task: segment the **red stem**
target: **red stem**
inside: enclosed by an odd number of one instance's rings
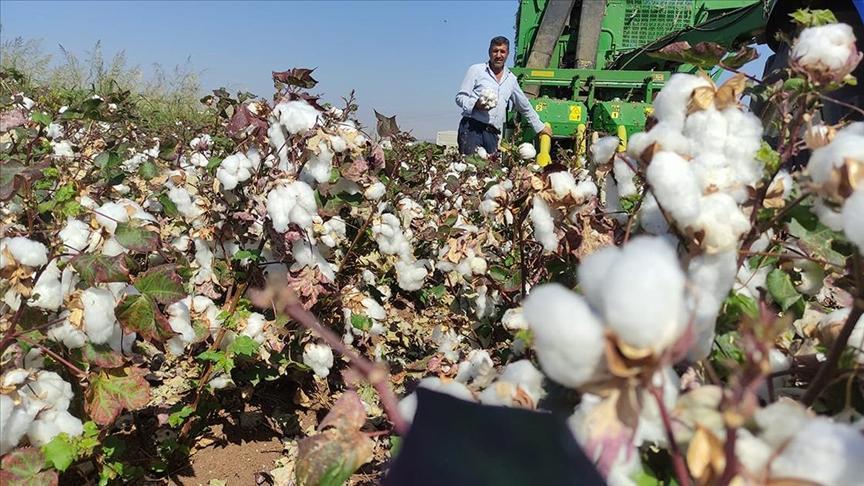
[[[661,390],[657,387],[653,386],[649,388],[657,403],[659,409],[669,445],[670,453],[678,483],[682,486],[690,486],[690,478],[685,461],[677,444],[672,429],[671,419],[663,399]]]

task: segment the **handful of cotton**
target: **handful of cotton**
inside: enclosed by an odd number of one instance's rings
[[[481,90],[479,100],[481,104],[486,110],[490,110],[497,106],[498,97],[497,96],[497,92],[488,88],[484,88],[486,89]]]

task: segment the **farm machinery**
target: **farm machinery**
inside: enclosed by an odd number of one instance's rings
[[[643,131],[655,95],[674,72],[696,72],[696,66],[669,62],[651,55],[673,42],[688,41],[692,46],[704,41],[716,43],[729,50],[754,42],[764,32],[773,2],[769,0],[520,0],[516,22],[515,65],[512,69],[541,119],[551,126],[554,140],[541,136],[538,160],[542,166],[549,162],[549,151],[553,141],[556,148],[571,148],[577,155],[584,156],[588,139],[604,134],[618,135],[620,141],[619,150],[625,150],[628,134]],[[510,134],[519,125],[523,140],[531,141],[535,135],[529,126],[516,118],[511,118],[508,123]]]

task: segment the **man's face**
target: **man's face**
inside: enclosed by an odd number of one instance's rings
[[[509,53],[509,47],[505,44],[499,44],[491,47],[489,51],[490,62],[490,66],[494,69],[500,69],[504,67],[507,58]]]

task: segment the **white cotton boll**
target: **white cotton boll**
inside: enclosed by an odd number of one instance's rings
[[[522,160],[534,160],[537,153],[535,148],[533,144],[525,142],[519,145],[518,150],[519,155]]]
[[[602,309],[602,300],[604,289],[604,283],[610,269],[620,256],[621,250],[614,245],[610,245],[597,250],[584,258],[577,268],[577,273],[580,289],[588,302],[593,307],[598,310]]]
[[[738,180],[733,166],[729,164],[726,158],[722,153],[710,152],[706,153],[704,152],[690,161],[690,166],[699,181],[699,184],[703,193],[716,192],[716,191],[727,192],[734,190]]]
[[[332,350],[327,344],[318,344],[309,342],[305,345],[302,359],[304,364],[310,367],[316,375],[322,378],[327,378],[334,363],[334,358]]]
[[[687,116],[686,120],[684,124],[683,134],[694,142],[691,144],[693,155],[699,155],[705,153],[715,153],[722,152],[727,142],[727,134],[728,130],[727,119],[723,114],[712,107],[708,109],[695,112]]]
[[[51,142],[52,147],[54,156],[62,158],[74,158],[74,152],[71,143],[67,141],[62,141],[60,142]]]
[[[112,236],[112,237],[104,241],[102,249],[102,254],[109,257],[112,257],[123,254],[128,252],[129,250],[123,246]]]
[[[323,231],[320,239],[322,243],[331,248],[336,247],[339,243],[345,239],[346,233],[346,226],[344,221],[340,216],[335,216],[322,224]]]
[[[371,228],[380,252],[389,255],[399,255],[401,260],[410,261],[414,261],[413,250],[410,243],[403,232],[398,217],[390,213],[385,213],[380,216],[380,220],[372,223]]]
[[[74,395],[70,384],[64,380],[56,372],[42,370],[37,373],[36,380],[29,383],[18,391],[33,399],[43,403],[45,407],[55,410],[67,410]]]
[[[213,260],[213,254],[207,242],[201,239],[194,239],[195,251],[195,262],[198,266],[198,269],[193,280],[193,284],[200,285],[214,278],[212,266]]]
[[[400,288],[407,291],[413,291],[420,290],[423,286],[426,277],[428,272],[425,265],[426,261],[408,262],[400,259],[394,264],[397,274],[397,282]]]
[[[266,337],[263,333],[266,322],[265,316],[256,312],[252,312],[246,320],[246,325],[241,334],[252,339],[260,344],[265,341]]]
[[[559,238],[555,233],[555,225],[553,216],[550,209],[543,199],[539,196],[535,195],[532,202],[532,208],[529,214],[533,227],[535,240],[542,244],[545,252],[549,253],[557,250]]]
[[[377,181],[369,186],[364,192],[364,197],[369,200],[376,201],[382,198],[386,193],[386,186],[379,181]]]
[[[813,212],[817,217],[821,223],[830,229],[836,231],[843,231],[844,227],[844,219],[841,211],[836,210],[827,204],[821,199],[816,199],[812,207]]]
[[[44,244],[24,237],[13,237],[0,239],[0,268],[5,268],[15,263],[19,265],[31,267],[39,267],[48,263],[48,251]],[[8,258],[7,253],[11,255],[11,260]]]
[[[46,128],[46,132],[45,133],[47,137],[53,140],[56,140],[64,136],[64,130],[62,126],[56,123],[51,122]]]
[[[277,104],[273,111],[274,115],[278,117],[279,121],[291,135],[295,135],[304,133],[313,128],[320,119],[320,112],[306,101],[300,100],[296,100]]]
[[[534,408],[545,395],[542,385],[544,376],[529,360],[520,360],[509,364],[505,367],[495,383],[489,386],[479,397],[481,403],[492,405],[514,406],[517,402],[515,401],[520,391],[529,397]]]
[[[26,369],[22,368],[18,368],[5,372],[2,377],[2,387],[7,388],[16,387],[24,383],[30,375],[30,371]]]
[[[83,305],[84,315],[84,329],[90,341],[94,344],[103,344],[107,342],[111,336],[116,319],[114,314],[115,300],[110,291],[98,288],[90,288],[81,293],[81,301]]]
[[[698,255],[691,260],[688,267],[688,278],[692,291],[688,298],[688,302],[693,326],[693,341],[687,357],[695,362],[708,356],[714,342],[715,328],[716,321],[726,297],[734,284],[738,268],[737,261],[737,253],[733,250],[722,253]]]
[[[576,192],[576,183],[574,177],[570,172],[565,170],[566,171],[557,171],[549,174],[550,185],[557,199],[560,200]]]
[[[189,160],[192,165],[196,167],[207,167],[209,164],[209,159],[204,155],[200,153],[196,152],[190,156]]]
[[[659,204],[680,226],[685,227],[695,222],[701,211],[700,207],[701,189],[698,181],[688,162],[678,155],[671,152],[662,151],[655,154],[647,170],[647,179]]]
[[[459,353],[458,348],[464,337],[458,334],[453,330],[445,330],[440,324],[433,329],[431,340],[437,345],[437,352],[443,354],[446,359],[454,363],[458,361]]]
[[[599,165],[609,162],[615,154],[620,143],[618,136],[607,136],[599,139],[590,146],[589,150],[593,163]]]
[[[644,197],[639,212],[639,223],[643,230],[650,234],[657,235],[663,235],[669,233],[669,225],[652,192],[648,191]]]
[[[292,252],[295,262],[291,267],[291,271],[297,271],[305,267],[317,267],[321,273],[327,280],[331,282],[335,280],[335,273],[333,268],[329,262],[323,257],[317,245],[313,243],[303,240],[297,240],[292,243]]]
[[[864,160],[864,133],[858,133],[857,128],[853,126],[851,131],[849,127],[839,131],[830,144],[816,149],[812,153],[807,168],[814,183],[821,185],[831,183],[834,171],[843,166],[847,160]]]
[[[782,398],[777,401],[755,412],[754,419],[760,430],[759,437],[773,448],[779,448],[786,444],[793,435],[804,428],[813,419],[809,414],[806,408],[799,403],[789,398]]]
[[[27,433],[28,438],[32,445],[41,447],[49,442],[61,432],[59,427],[53,420],[40,418],[33,421],[28,428]],[[40,415],[47,415],[51,418],[55,418],[50,414],[46,414],[44,413]]]
[[[471,391],[463,384],[457,381],[445,381],[436,377],[428,377],[421,380],[416,388],[422,388],[445,394],[462,400],[474,402],[474,397]],[[412,422],[417,408],[417,394],[413,392],[401,400],[398,405],[399,412],[406,421]]]
[[[620,255],[609,267],[602,286],[601,307],[606,324],[615,331],[620,340],[634,348],[660,352],[673,344],[683,333],[686,321],[683,315],[685,276],[681,270],[675,250],[666,240],[658,237],[639,236],[633,239],[621,249]]]
[[[681,73],[676,73],[671,76],[654,100],[654,116],[658,121],[669,123],[680,130],[684,125],[688,104],[695,89],[702,87],[711,87],[712,83],[703,77]]]
[[[487,152],[484,147],[477,147],[475,154],[482,159],[487,160],[489,156]]]
[[[210,380],[208,384],[210,388],[215,390],[228,388],[229,386],[233,386],[234,384],[232,377],[228,373],[224,373],[216,376]]]
[[[181,344],[180,353],[173,353],[177,355],[182,354],[183,348],[196,340],[196,334],[191,324],[190,310],[188,306],[191,302],[191,299],[187,298],[167,306],[166,312],[168,315],[168,322],[172,330],[179,334],[171,340],[179,339]]]
[[[605,344],[603,326],[582,298],[559,284],[547,284],[534,288],[524,302],[523,309],[524,316],[534,336],[534,346],[542,368],[549,377],[561,384],[569,387],[576,388],[591,380],[600,366]]]
[[[625,160],[616,157],[613,163],[613,172],[617,184],[619,197],[629,197],[637,194],[638,190],[635,183],[635,173],[630,166]]]
[[[190,141],[189,145],[192,150],[205,151],[211,147],[212,143],[212,137],[208,134],[201,134],[197,136]]]
[[[857,246],[860,254],[864,255],[864,188],[858,188],[850,197],[846,199],[841,212],[843,226],[843,230],[847,238]]]
[[[819,417],[813,419],[802,429],[796,433],[792,440],[772,462],[770,468],[772,477],[803,480],[818,484],[845,486],[859,485],[864,474],[864,464],[861,460],[864,455],[864,436],[850,426],[834,423],[829,418]]]
[[[665,428],[663,424],[662,415],[655,396],[646,389],[642,389],[640,393],[642,394],[641,406],[637,428],[635,432],[634,444],[640,446],[644,443],[652,443],[666,446],[668,442]],[[652,374],[651,381],[654,386],[661,390],[661,398],[667,410],[673,410],[678,399],[680,386],[680,379],[671,367],[665,367]]]
[[[64,317],[64,321],[48,330],[46,334],[48,338],[54,341],[59,342],[70,349],[80,348],[86,343],[87,335],[81,330],[73,326],[68,319],[68,311],[60,316]]]
[[[137,171],[140,166],[148,159],[148,155],[144,153],[138,153],[121,163],[121,167],[125,172],[131,173]],[[158,155],[158,151],[154,156]]]
[[[89,226],[85,223],[72,217],[68,217],[65,225],[58,235],[63,245],[63,253],[77,254],[83,251],[87,248],[91,232]]]
[[[333,167],[332,163],[334,154],[324,142],[318,144],[318,152],[311,154],[308,160],[301,170],[300,179],[310,185],[314,182],[320,183],[324,183],[329,181]]]
[[[269,127],[267,132],[269,143],[274,150],[275,150],[280,162],[278,168],[284,171],[293,171],[293,165],[290,160],[288,155],[290,146],[287,141],[282,125],[273,122]]]
[[[683,155],[689,155],[692,151],[692,141],[686,137],[681,132],[681,128],[677,127],[670,123],[660,122],[649,130],[650,131],[635,134],[629,139],[627,153],[634,158],[639,159],[644,151],[655,143],[659,146],[659,150],[673,152]]]
[[[344,138],[337,135],[330,135],[329,139],[332,150],[337,153],[341,153],[345,151],[348,147],[347,143]]]
[[[240,183],[246,181],[251,177],[252,163],[246,155],[241,153],[237,153],[228,156],[221,162],[216,172],[216,176],[224,190],[232,190],[237,187]]]
[[[851,26],[841,23],[824,25],[811,27],[804,29],[794,43],[789,58],[795,63],[810,72],[816,74],[828,74],[833,79],[838,80],[853,70],[860,59],[856,46],[856,39]]]
[[[17,446],[28,430],[39,410],[38,408],[25,406],[23,404],[15,406],[7,395],[0,395],[0,405],[4,409],[3,414],[3,425],[0,429],[0,454],[5,454]]]
[[[48,310],[57,310],[63,302],[63,291],[61,283],[61,273],[57,266],[56,259],[50,262],[43,271],[32,290],[30,305],[36,307]]]
[[[509,331],[519,331],[523,329],[528,329],[528,321],[525,320],[525,316],[521,307],[513,307],[506,310],[501,318],[501,325]]]
[[[168,197],[175,205],[179,213],[188,221],[194,220],[203,214],[204,212],[201,208],[196,205],[190,194],[185,188],[179,187],[174,187],[168,190]]]
[[[694,229],[704,231],[702,246],[707,253],[715,253],[724,252],[736,248],[740,237],[750,229],[750,221],[742,212],[732,197],[724,193],[714,193],[702,198],[699,204],[701,211],[697,220],[692,225]]]
[[[289,183],[282,184],[269,191],[267,198],[267,212],[271,219],[274,230],[280,233],[286,232],[290,224],[296,224],[302,228],[307,229],[311,227],[318,210],[314,192],[309,185],[301,181],[296,181]]]
[[[485,88],[480,91],[479,96],[479,100],[481,104],[485,109],[490,110],[497,106],[498,98],[498,92],[490,88]]]
[[[466,359],[458,364],[458,369],[455,381],[466,384],[473,380],[482,379],[493,374],[494,370],[494,364],[487,350],[475,350],[470,351]]]

